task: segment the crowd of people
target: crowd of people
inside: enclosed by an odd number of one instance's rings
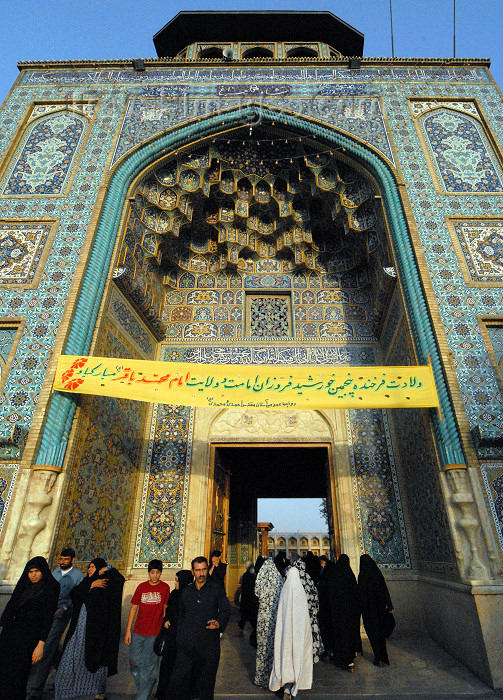
[[[375,665],[389,665],[386,643],[392,621],[393,607],[382,572],[369,555],[361,555],[358,581],[344,553],[334,562],[309,552],[304,558],[280,552],[274,559],[259,557],[254,565],[249,562],[240,582],[239,628],[251,625],[250,644],[256,648],[255,684],[289,698],[312,686],[313,665],[321,659],[354,673],[354,658],[363,652],[359,626],[361,617],[373,651]],[[51,667],[55,665],[55,700],[70,700],[94,695],[95,700],[105,699],[107,677],[116,674],[121,634],[121,614],[124,577],[101,557],[90,562],[85,576],[73,566],[75,551],[69,548],[62,550],[59,565],[52,573],[43,556],[29,560],[0,619],[0,685],[2,696],[11,700],[41,700]],[[226,564],[221,561],[221,553],[215,549],[208,559],[200,555],[191,562],[191,569],[177,571],[173,592],[162,579],[163,563],[155,559],[148,563],[148,579],[137,586],[132,598],[124,639],[129,649],[130,670],[136,686],[135,700],[149,700],[157,682],[157,700],[212,700],[220,656],[220,639],[230,618],[230,604],[225,591]],[[60,641],[69,623],[61,654]]]
[[[361,618],[374,654],[374,665],[390,665],[385,640],[394,627],[393,608],[386,582],[378,566],[368,554],[360,557],[360,570],[357,581],[346,554],[341,554],[335,563],[324,556],[318,557],[309,551],[303,559],[293,552],[289,560],[282,550],[274,559],[259,557],[253,567],[249,562],[242,586],[240,628],[248,620],[252,626],[251,643],[257,648],[254,684],[276,692],[283,689],[283,697],[288,698],[296,695],[299,689],[310,689],[312,684],[313,665],[321,659],[350,672],[355,673],[354,658],[363,652],[360,631]],[[254,595],[250,595],[251,584],[248,579],[244,588],[245,577],[255,576]]]

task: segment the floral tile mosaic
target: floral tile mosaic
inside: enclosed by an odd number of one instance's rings
[[[353,481],[353,491],[357,505],[358,525],[361,552],[369,554],[383,568],[410,568],[411,564],[391,440],[385,411],[377,410],[354,410],[345,412],[350,444],[350,451]]]
[[[97,556],[102,556],[109,562],[121,568],[126,567],[132,521],[131,508],[134,503],[139,476],[136,470],[141,459],[144,430],[148,405],[144,402],[121,400],[105,397],[87,396],[82,398],[80,416],[76,429],[75,458],[70,468],[65,497],[65,506],[56,541],[55,552],[70,543],[78,553],[76,558],[80,562],[87,562]],[[137,358],[138,354],[109,321],[105,321],[96,352],[100,356]]]
[[[465,280],[468,284],[475,283],[486,286],[503,286],[503,220],[492,219],[474,220],[449,220],[450,227],[461,267],[464,273]]]
[[[480,122],[470,116],[449,108],[442,107],[421,118],[420,122],[431,158],[435,166],[437,176],[445,192],[501,192],[503,179],[501,168]]]
[[[153,412],[146,468],[143,480],[139,522],[133,564],[134,568],[145,568],[153,557],[161,559],[167,568],[180,568],[182,564],[191,457],[194,408],[166,405],[156,405]]]
[[[74,156],[82,144],[88,128],[88,121],[86,117],[67,110],[56,112],[50,110],[48,114],[42,116],[28,126],[7,170],[3,179],[5,183],[0,192],[4,195],[58,195],[63,193],[70,175]],[[35,107],[35,116],[39,116]]]
[[[34,281],[43,255],[47,250],[50,235],[54,227],[54,222],[0,222],[0,287],[4,285],[31,285]]]

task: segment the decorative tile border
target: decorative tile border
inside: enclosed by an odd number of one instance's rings
[[[112,285],[112,290],[108,304],[107,313],[110,320],[121,328],[123,333],[125,332],[130,340],[138,350],[141,356],[147,359],[155,359],[157,343],[145,326],[140,318],[116,287]]]
[[[503,462],[490,464],[481,464],[481,471],[495,526],[500,546],[503,553]]]
[[[269,69],[252,67],[237,68],[224,66],[210,67],[205,64],[167,68],[150,67],[143,73],[138,73],[129,67],[124,69],[108,68],[97,69],[81,68],[71,68],[28,70],[23,71],[20,81],[21,86],[60,85],[101,85],[108,86],[115,83],[136,86],[161,84],[163,86],[186,84],[191,87],[198,83],[231,83],[252,82],[283,83],[312,82],[317,84],[325,82],[348,83],[364,83],[368,81],[388,83],[404,81],[439,83],[450,83],[458,81],[465,83],[488,83],[489,79],[486,68],[459,66],[446,67],[441,65],[435,66],[409,67],[390,66],[384,63],[377,66],[364,65],[357,71],[348,68],[347,64],[335,67],[325,66],[313,68],[309,66],[295,67],[275,66]]]
[[[19,464],[9,463],[0,463],[0,532],[1,532],[7,513],[11,497],[14,489],[15,483],[19,468]]]

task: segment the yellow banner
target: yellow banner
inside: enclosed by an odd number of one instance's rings
[[[66,392],[99,395],[157,403],[203,407],[229,407],[271,409],[306,409],[428,407],[439,407],[431,365],[398,367],[385,366],[377,367],[318,366],[314,367],[254,365],[220,365],[73,356],[62,355],[59,359],[53,389]]]

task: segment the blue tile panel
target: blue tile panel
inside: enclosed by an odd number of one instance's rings
[[[394,440],[393,447],[400,464],[404,487],[404,501],[407,505],[412,533],[414,539],[418,567],[434,571],[455,572],[453,548],[440,481],[438,462],[434,444],[430,418],[426,409],[395,409],[388,412],[393,430]],[[396,333],[389,354],[388,361],[389,365],[406,366],[412,365],[416,362],[405,318],[403,318]]]
[[[63,193],[70,174],[73,159],[87,131],[88,123],[86,118],[66,110],[42,117],[29,125],[8,168],[4,177],[5,183],[0,190],[3,195],[59,195]]]
[[[157,344],[150,333],[145,327],[145,325],[120,293],[120,292],[113,287],[111,298],[109,302],[109,313],[111,317],[139,348],[145,359],[156,359],[156,352]]]
[[[480,123],[469,115],[459,113],[449,108],[440,108],[421,118],[421,124],[437,173],[445,191],[452,193],[479,192],[500,193],[502,189],[502,178],[501,168]]]
[[[144,568],[152,558],[160,558],[168,568],[180,568],[182,564],[191,459],[192,437],[194,408],[166,405],[157,405],[153,413],[146,468],[142,486],[140,514],[133,563],[133,567]]]
[[[266,105],[302,115],[312,119],[325,122],[331,126],[339,128],[363,141],[371,144],[393,164],[394,158],[389,138],[386,131],[381,107],[378,98],[353,96],[346,99],[339,97],[325,97],[312,99],[318,86],[307,86],[309,97],[304,99],[296,99],[279,96],[260,98],[261,104]],[[219,97],[211,99],[194,97],[191,89],[191,97],[157,98],[142,98],[136,95],[129,101],[121,128],[120,136],[112,158],[114,163],[139,143],[167,129],[190,120],[200,118],[212,113],[239,107],[242,98]]]
[[[357,519],[361,552],[369,554],[383,568],[410,568],[410,558],[391,440],[386,412],[379,410],[353,410],[346,412],[346,419],[351,448],[350,453],[354,496],[357,507]]]

